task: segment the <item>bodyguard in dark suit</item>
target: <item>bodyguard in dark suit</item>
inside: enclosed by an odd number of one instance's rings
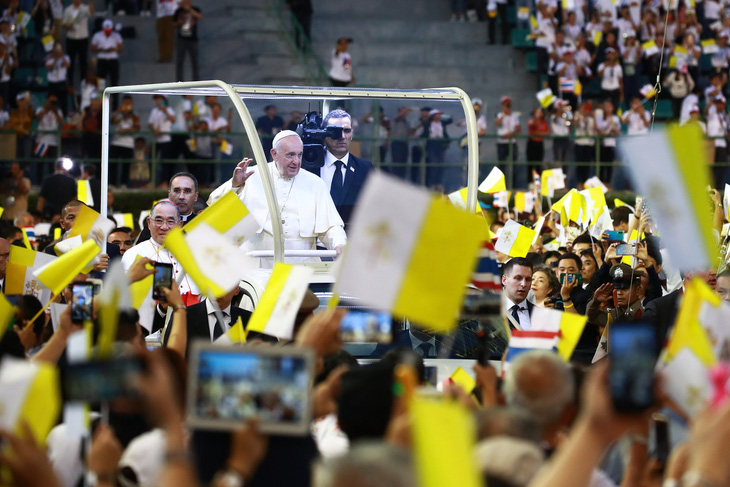
[[[193,212],[193,206],[198,198],[198,182],[195,176],[188,172],[181,172],[172,176],[169,183],[168,198],[171,201],[178,207],[180,214],[183,226],[195,217],[196,213]],[[149,240],[150,236],[149,229],[145,218],[144,226],[136,242],[136,244]]]
[[[222,297],[216,300],[224,318],[224,323],[220,323],[215,314],[214,309],[207,299],[187,308],[187,344],[186,355],[187,357],[192,342],[197,339],[204,339],[212,342],[228,331],[234,325],[240,317],[245,328],[252,313],[232,304],[233,298],[239,294],[240,290],[238,286]],[[164,336],[164,343],[167,344],[171,330],[169,325]]]
[[[509,316],[524,330],[529,330],[531,326],[530,318],[535,305],[526,299],[531,287],[533,271],[532,263],[527,259],[519,257],[515,257],[504,263],[502,280],[503,288],[503,297],[505,301],[505,308]],[[511,329],[515,327],[512,321],[509,319]]]
[[[318,170],[311,171],[323,179],[330,189],[330,193],[337,209],[347,227],[355,204],[369,173],[373,167],[372,162],[356,157],[348,152],[353,138],[353,133],[351,117],[345,110],[337,109],[328,113],[323,120],[323,127],[330,125],[343,127],[342,137],[338,139],[325,138],[325,144],[327,149],[325,153],[324,165]]]

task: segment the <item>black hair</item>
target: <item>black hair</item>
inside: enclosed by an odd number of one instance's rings
[[[591,236],[588,232],[584,232],[576,237],[573,241],[573,246],[580,243],[583,244],[587,243],[588,244],[592,244],[593,240]]]
[[[570,252],[566,252],[565,254],[561,255],[561,256],[558,261],[558,263],[559,263],[564,260],[573,260],[575,261],[578,268],[580,271],[582,268],[582,261],[578,255],[574,253]]]
[[[532,273],[533,269],[533,265],[528,259],[520,257],[514,257],[505,263],[502,270],[503,275],[507,276],[510,274],[513,267],[518,266],[528,267]]]
[[[192,173],[184,171],[183,172],[179,172],[175,174],[170,178],[169,185],[171,187],[174,180],[178,177],[187,177],[193,180],[195,189],[195,192],[198,192],[198,180]]]
[[[613,225],[617,226],[622,223],[628,223],[631,212],[630,208],[627,206],[615,207],[611,212],[611,218],[613,221]]]

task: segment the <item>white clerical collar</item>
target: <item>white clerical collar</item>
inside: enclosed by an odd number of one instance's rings
[[[187,215],[185,215],[181,216],[181,220],[184,222],[187,222],[189,218],[190,219],[193,214],[193,211],[192,211]]]
[[[338,159],[327,150],[325,153],[325,165],[329,167],[333,167],[338,160],[342,161],[343,165],[346,167],[348,166],[349,158],[349,152],[345,154],[345,156],[340,159]]]

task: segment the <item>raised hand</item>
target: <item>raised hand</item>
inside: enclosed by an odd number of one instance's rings
[[[252,176],[254,172],[253,170],[249,171],[248,167],[253,160],[254,159],[248,158],[244,158],[236,167],[233,172],[232,185],[235,188],[239,187],[244,185],[247,180]]]

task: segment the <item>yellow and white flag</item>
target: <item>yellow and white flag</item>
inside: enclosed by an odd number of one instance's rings
[[[103,286],[97,298],[99,307],[98,318],[100,327],[98,339],[98,350],[99,356],[105,358],[111,356],[113,344],[116,339],[120,310],[131,308],[131,296],[129,283],[121,260],[115,260],[110,265],[106,273]]]
[[[589,220],[588,205],[585,196],[575,189],[572,189],[559,200],[553,204],[552,208],[554,211],[561,212],[565,208],[565,215],[569,221],[575,222],[581,225],[587,225]],[[561,221],[563,216],[561,215]]]
[[[95,202],[93,196],[89,180],[77,180],[77,199],[81,202],[89,206],[94,206]]]
[[[540,104],[544,108],[548,108],[555,100],[555,96],[550,88],[546,88],[536,93],[536,97]]]
[[[66,238],[71,238],[75,236],[81,236],[82,241],[92,239],[101,250],[106,244],[107,237],[116,225],[113,221],[106,217],[101,216],[98,212],[87,206],[81,205],[73,227]]]
[[[557,351],[561,358],[567,362],[570,358],[579,340],[587,321],[587,317],[583,315],[568,313],[553,309],[534,307],[531,319],[532,326],[531,331],[537,331],[560,332],[560,337],[557,348]]]
[[[89,239],[80,246],[74,249],[41,267],[32,273],[36,277],[52,291],[54,295],[58,295],[63,289],[77,277],[79,273],[87,267],[101,251],[99,247],[93,239]]]
[[[530,213],[533,211],[536,198],[535,193],[531,192],[515,192],[514,203],[514,209],[519,212],[523,212]]]
[[[652,215],[662,235],[675,235],[683,238],[662,239],[673,261],[681,270],[709,269],[714,262],[717,244],[713,231],[711,213],[708,209],[707,187],[710,181],[709,167],[706,158],[706,144],[699,127],[693,124],[680,127],[672,126],[662,131],[656,131],[644,137],[626,137],[619,140],[618,148],[638,193],[646,196],[651,203]]]
[[[184,227],[187,233],[194,231],[199,225],[206,224],[232,241],[235,245],[240,246],[244,240],[255,234],[261,226],[235,193],[229,190],[225,195],[199,214]]]
[[[541,195],[552,198],[556,190],[565,189],[565,176],[561,168],[556,168],[554,169],[549,169],[542,172],[541,177]]]
[[[204,295],[208,296],[221,297],[236,287],[248,271],[256,267],[254,259],[249,258],[236,246],[206,223],[199,224],[191,231],[183,232],[182,228],[175,228],[169,231],[164,241],[164,245],[175,257],[185,271],[193,280]]]
[[[666,346],[665,361],[671,361],[683,348],[688,347],[708,368],[717,363],[712,344],[705,330],[699,320],[700,313],[703,302],[719,299],[709,287],[698,278],[694,278],[685,286],[685,293],[673,328]]]
[[[597,209],[600,209],[608,205],[605,196],[605,191],[600,187],[593,187],[580,191],[580,194],[583,195],[587,204],[587,212],[590,222],[593,215],[595,215]]]
[[[468,188],[462,188],[462,189],[448,194],[448,198],[454,206],[463,210],[466,210],[467,206],[467,200]],[[478,214],[482,213],[481,208],[478,201],[474,212]]]
[[[22,423],[26,423],[30,428],[36,443],[40,445],[45,445],[47,435],[56,423],[61,409],[61,403],[58,371],[54,366],[41,362],[35,362],[7,357],[0,364],[0,428],[10,430],[23,437]]]
[[[702,51],[703,54],[712,54],[717,53],[719,49],[715,41],[715,39],[706,39],[701,41]]]
[[[55,40],[53,36],[53,35],[50,34],[45,36],[41,39],[45,51],[48,52],[52,51],[54,44]]]
[[[244,327],[240,315],[236,322],[226,333],[222,335],[217,339],[215,341],[216,344],[225,345],[230,345],[237,344],[246,343],[247,339],[248,331]]]
[[[45,303],[49,301],[51,297],[51,290],[41,282],[34,276],[34,272],[49,263],[55,260],[56,257],[42,252],[38,252],[17,246],[11,246],[10,253],[6,268],[5,294],[10,295],[32,295],[39,299],[40,303]]]
[[[14,306],[6,299],[4,294],[0,292],[0,340],[1,340],[8,328],[13,324],[17,308]]]
[[[135,227],[134,222],[134,217],[132,213],[115,213],[111,216],[114,218],[117,227],[126,227],[134,230]]]
[[[526,227],[513,220],[509,219],[505,224],[500,233],[497,241],[494,245],[496,250],[512,257],[524,257],[527,255],[536,235],[536,231]]]
[[[498,167],[494,166],[486,178],[482,182],[478,188],[479,191],[485,193],[494,193],[506,190],[505,178],[504,174]]]
[[[223,139],[220,145],[220,149],[221,153],[228,155],[232,155],[233,149],[233,148],[232,144],[225,139]]]
[[[725,219],[730,222],[730,184],[725,184],[723,199],[723,207]]]
[[[247,332],[253,331],[287,340],[293,338],[293,329],[297,314],[309,285],[313,269],[305,266],[276,263],[271,276],[260,300],[248,322]]]
[[[610,211],[606,205],[601,208],[596,208],[591,217],[592,224],[589,228],[589,232],[592,237],[599,240],[604,232],[614,230],[613,223],[610,215]]]
[[[355,296],[371,306],[409,319],[416,324],[442,331],[452,329],[456,324],[456,319],[482,244],[487,237],[483,218],[457,209],[445,200],[388,175],[377,173],[369,178],[360,198],[349,233],[348,246],[342,258],[341,272],[336,286],[339,293]]]
[[[697,357],[690,348],[686,347],[681,349],[671,361],[658,370],[663,379],[662,388],[672,401],[677,404],[688,417],[692,418],[707,407],[712,397],[713,387],[710,377],[710,368]]]

